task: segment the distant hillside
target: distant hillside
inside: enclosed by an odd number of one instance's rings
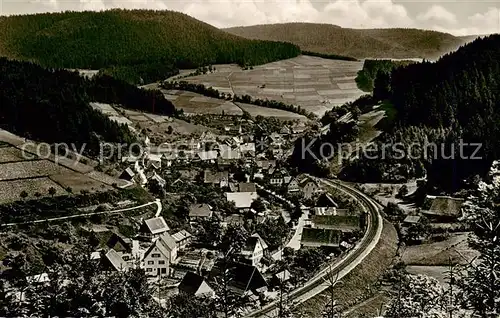
[[[177,68],[194,68],[205,65],[219,63],[234,63],[255,65],[297,56],[301,50],[293,44],[251,40],[232,35],[182,13],[169,11],[131,10],[111,10],[102,12],[71,12],[4,17],[0,17],[0,54],[7,57],[38,62],[44,66],[55,67],[93,69],[107,69],[108,73],[114,74],[130,81],[138,81],[140,76],[146,81],[163,78],[175,72]]]
[[[409,58],[416,57],[432,59],[436,58],[442,54],[454,50],[469,38],[461,38],[445,33],[414,29],[356,29],[342,28],[337,25],[305,23],[286,23],[284,24],[261,25],[223,29],[230,33],[252,39],[270,40],[291,42],[299,46],[302,50],[328,54],[335,54],[360,58]]]

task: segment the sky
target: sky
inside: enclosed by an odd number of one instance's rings
[[[183,12],[219,28],[272,23],[299,22],[328,23],[351,28],[374,28],[405,27],[438,30],[456,35],[478,35],[494,33],[500,33],[500,0],[455,0],[451,1],[415,0],[411,1],[405,0],[0,0],[0,15],[8,15],[63,11],[104,10],[113,8],[173,10]]]

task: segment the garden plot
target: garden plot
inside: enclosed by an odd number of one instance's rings
[[[19,179],[29,178],[33,178],[51,175],[60,173],[66,169],[48,160],[36,160],[34,161],[25,161],[10,163],[5,163],[0,165],[0,181]]]
[[[20,149],[13,147],[1,147],[0,150],[0,163],[14,162],[27,160],[26,156],[24,156],[22,151]]]
[[[69,170],[58,174],[52,175],[48,178],[53,181],[65,188],[71,188],[73,193],[79,193],[83,190],[89,190],[87,191],[97,190],[101,190],[105,189],[109,190],[111,188],[104,184],[86,176]]]
[[[31,199],[35,198],[35,193],[39,193],[43,196],[47,196],[50,188],[54,188],[56,191],[56,195],[68,194],[63,188],[53,181],[46,177],[41,177],[39,178],[24,179],[18,180],[4,181],[0,181],[0,189],[3,189],[0,192],[0,203],[2,203],[19,200],[21,199],[20,195],[24,190],[28,195],[27,199],[31,198]]]

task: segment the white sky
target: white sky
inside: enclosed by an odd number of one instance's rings
[[[458,35],[500,33],[500,0],[456,1],[436,1],[426,0],[416,1],[394,0],[0,0],[0,14],[5,15],[72,10],[102,10],[112,8],[129,8],[168,9],[183,12],[215,26],[220,27],[289,22],[313,22],[334,24],[344,27],[362,28],[387,27],[411,27],[438,30]]]

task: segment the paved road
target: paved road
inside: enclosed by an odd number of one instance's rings
[[[162,206],[161,201],[158,199],[148,203],[133,207],[116,210],[88,213],[82,214],[72,215],[61,217],[51,218],[25,222],[9,223],[0,225],[0,227],[5,227],[18,225],[22,225],[42,223],[50,222],[55,221],[64,220],[82,217],[87,217],[97,215],[110,214],[114,214],[133,210],[149,206],[154,204],[157,205],[157,210],[154,216],[158,217],[162,210]]]
[[[370,217],[368,219],[367,231],[359,243],[350,251],[332,265],[322,270],[311,279],[303,286],[296,289],[290,293],[289,299],[295,307],[296,306],[320,293],[330,286],[324,281],[328,281],[328,277],[339,275],[337,279],[341,279],[351,271],[364,260],[367,255],[371,252],[378,242],[381,235],[383,224],[383,220],[380,214],[379,206],[370,198],[358,190],[336,180],[329,180],[314,178],[319,182],[334,187],[350,195],[360,202],[364,210],[369,213]],[[250,313],[245,317],[269,317],[276,316],[278,302],[273,302],[260,309]]]

